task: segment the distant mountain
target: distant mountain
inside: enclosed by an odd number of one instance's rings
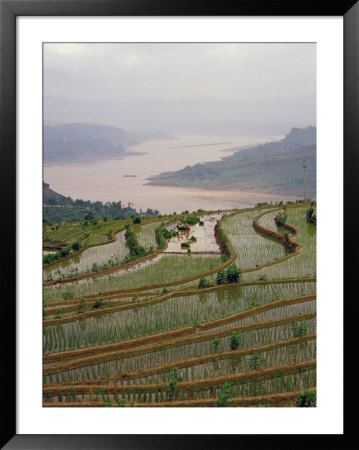
[[[307,196],[314,198],[316,194],[316,128],[311,126],[306,128],[294,128],[280,141],[267,143],[236,152],[232,155],[224,158],[220,161],[211,162],[187,166],[183,169],[175,172],[167,172],[151,178],[149,184],[154,185],[182,186],[209,189],[218,189],[231,190],[236,189],[263,192],[285,194],[303,197],[304,185],[304,178],[303,159],[307,163]]]
[[[129,133],[119,128],[93,124],[85,124],[76,123],[72,124],[50,125],[44,125],[44,162],[85,161],[89,161],[113,157],[119,157],[127,155],[124,146],[133,145],[139,141]]]
[[[74,200],[70,197],[66,197],[52,190],[49,184],[43,181],[43,220],[47,222],[56,222],[79,220],[83,220],[90,212],[98,219],[105,216],[111,219],[118,218],[130,217],[138,213],[135,208],[131,207],[131,204],[123,205],[121,201],[103,203],[99,201],[92,202],[88,200],[78,199]],[[140,214],[153,215],[159,215],[159,210],[148,208],[144,211],[140,210]]]
[[[43,205],[55,205],[68,206],[73,204],[73,200],[69,197],[66,197],[56,192],[51,189],[50,188],[49,184],[43,181]]]

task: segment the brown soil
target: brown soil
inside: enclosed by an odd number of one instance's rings
[[[263,405],[275,407],[282,406],[294,406],[294,400],[301,391],[291,392],[261,396],[243,397],[239,397],[231,398],[228,403],[228,406],[240,406]],[[218,402],[218,398],[211,399],[203,399],[180,401],[153,403],[141,403],[127,404],[124,406],[147,407],[176,407],[217,406]],[[90,402],[72,402],[60,403],[44,402],[43,407],[104,407],[105,403],[102,401],[92,401]],[[316,387],[306,389],[308,391],[316,391]],[[112,406],[117,406],[114,402]]]
[[[70,352],[60,352],[49,355],[45,355],[43,362],[46,363],[54,361],[60,361],[60,363],[55,365],[44,368],[44,374],[48,375],[102,362],[110,361],[116,359],[122,359],[184,345],[210,340],[216,337],[222,337],[230,335],[233,331],[240,332],[244,332],[256,329],[260,329],[283,325],[289,323],[293,319],[299,321],[314,318],[316,314],[310,313],[304,313],[278,319],[233,327],[218,331],[191,336],[185,336],[185,334],[192,334],[196,331],[195,327],[188,327],[187,332],[182,329],[181,337],[158,343],[134,348],[133,347],[129,350],[124,349],[123,345],[128,343],[129,341],[112,344],[113,351],[108,351],[109,346],[93,347],[89,349],[82,349],[87,351],[86,356],[80,357],[71,361],[61,363],[61,361],[70,358],[62,355]],[[141,339],[149,338],[160,335],[152,335]],[[73,353],[71,357],[76,357]],[[178,329],[172,332],[178,332]]]
[[[218,386],[222,385],[226,382],[230,382],[236,385],[244,384],[250,381],[260,381],[308,371],[316,368],[316,359],[297,363],[277,366],[259,370],[255,370],[204,379],[177,383],[177,388],[184,391],[189,394],[195,390],[199,390],[208,389],[213,386]],[[106,384],[95,386],[85,384],[77,385],[71,385],[43,386],[43,393],[51,393],[56,394],[59,389],[63,391],[69,390],[74,391],[78,394],[92,393],[95,389],[100,388],[102,392],[112,394],[115,389],[117,393],[124,392],[142,392],[146,389],[147,392],[155,392],[160,389],[165,391],[168,387],[168,384],[162,383],[156,384],[124,385],[115,386]]]
[[[114,383],[123,380],[129,380],[142,378],[156,374],[167,372],[175,368],[184,368],[221,360],[250,355],[256,351],[263,352],[316,339],[316,333],[293,338],[276,342],[262,346],[224,352],[208,354],[203,356],[187,359],[149,368],[141,371],[125,373],[120,374],[116,376],[103,378],[102,379],[81,381],[69,381],[62,383],[50,383],[45,386],[49,387],[58,387],[64,384],[69,385],[91,385],[93,386]]]
[[[122,343],[122,348],[131,347],[136,347],[143,344],[147,340],[151,342],[168,339],[168,336],[173,337],[174,333],[178,335],[182,335],[182,330],[185,335],[189,329],[194,331],[199,330],[204,330],[217,327],[226,324],[255,315],[259,313],[287,305],[301,303],[316,299],[316,294],[311,294],[309,295],[277,300],[233,314],[198,325],[195,327],[185,327],[170,331],[155,334],[125,341],[119,343],[109,344],[102,346],[89,347],[85,349],[74,350],[54,353],[44,356],[44,361],[50,360],[57,355],[61,355],[65,358],[74,355],[80,356],[84,354],[93,353],[95,349],[100,349],[104,351],[116,348]],[[148,304],[157,303],[157,300],[166,298],[171,294],[167,294],[144,303]],[[133,304],[110,308],[110,310],[130,309],[127,307]],[[183,295],[180,292],[175,293],[170,297]],[[77,317],[85,316],[87,313],[77,314]],[[56,319],[56,323],[58,324],[60,320]],[[49,322],[52,320],[47,320],[45,322]]]

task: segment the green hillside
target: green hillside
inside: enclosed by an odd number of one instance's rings
[[[316,127],[309,127],[303,129],[293,128],[285,138],[277,142],[268,143],[237,152],[218,161],[188,166],[179,171],[163,173],[150,179],[150,185],[162,185],[190,187],[208,189],[236,189],[286,194],[303,197],[304,180],[303,159],[307,163],[307,196],[314,198],[316,194]]]

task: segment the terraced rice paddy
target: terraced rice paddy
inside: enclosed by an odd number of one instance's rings
[[[192,253],[220,253],[220,249],[218,244],[215,239],[214,230],[216,224],[224,214],[212,214],[210,215],[205,215],[200,217],[201,225],[199,223],[191,226],[189,231],[180,231],[178,236],[171,238],[168,243],[168,246],[165,252],[170,253],[187,253],[187,249],[181,247],[181,244],[185,242],[190,242],[190,248]],[[171,230],[176,230],[175,224],[171,224],[173,225],[166,227]]]
[[[122,231],[115,234],[115,241],[106,245],[101,245],[87,248],[82,252],[64,261],[61,261],[54,265],[44,268],[45,280],[51,279],[56,280],[70,277],[85,273],[96,271],[96,268],[106,263],[114,264],[118,265],[125,256],[129,254],[129,248],[126,243],[125,236],[125,232]]]
[[[269,238],[264,237],[256,233],[252,226],[253,219],[263,211],[253,211],[234,215],[224,219],[223,224],[223,228],[237,254],[236,264],[243,269],[251,268],[281,258],[287,254],[286,249],[279,243]],[[277,212],[268,214],[272,217]]]
[[[306,222],[304,206],[287,210],[287,222],[300,232],[289,239],[301,246],[292,256],[280,239],[259,234],[253,228],[253,219],[266,210],[258,208],[234,212],[221,220],[220,226],[229,243],[225,252],[223,237],[215,236],[215,226],[223,214],[202,216],[205,226],[194,225],[198,228],[198,249],[209,240],[220,254],[168,254],[161,252],[151,259],[135,261],[128,267],[84,279],[44,287],[44,326],[43,331],[44,375],[43,406],[137,406],[141,407],[240,406],[295,406],[298,395],[306,395],[315,406],[316,370],[316,227]],[[66,270],[91,271],[94,263],[99,265],[118,254],[126,255],[129,250],[120,231],[115,242],[86,249],[78,256],[61,263]],[[145,220],[133,227],[139,246],[157,248],[156,230],[161,222]],[[225,277],[234,263],[244,271],[237,282],[217,284],[217,272],[222,268]],[[277,211],[269,211],[259,219],[261,226],[283,236],[284,230],[275,226],[274,219]],[[75,223],[51,231],[52,237],[71,236],[78,228]],[[200,277],[207,279],[206,289],[199,289]],[[60,264],[45,270],[55,276]],[[173,237],[166,250],[175,252]],[[212,248],[209,244],[205,250],[210,253]],[[190,248],[195,252],[195,241]]]
[[[158,245],[156,239],[155,230],[160,226],[160,222],[152,222],[154,223],[145,224],[141,226],[138,226],[138,230],[136,234],[139,245],[140,245],[146,248],[150,248],[151,247],[155,249]]]
[[[109,275],[91,279],[87,279],[58,286],[45,288],[44,293],[45,300],[52,301],[63,299],[69,291],[74,297],[101,293],[107,290],[129,289],[145,285],[157,284],[170,282],[173,280],[180,280],[189,276],[199,274],[205,271],[214,269],[221,264],[221,256],[180,255],[160,255],[150,262],[140,263],[128,269],[122,269]]]
[[[300,208],[287,211],[287,223],[292,225],[299,230],[299,235],[291,238],[293,241],[301,245],[302,247],[298,255],[283,262],[279,265],[273,265],[262,269],[256,272],[248,273],[244,275],[244,279],[249,280],[257,279],[263,275],[270,279],[295,277],[310,277],[316,275],[316,226],[307,222],[306,219],[306,208]]]

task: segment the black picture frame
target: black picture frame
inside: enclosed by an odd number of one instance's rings
[[[344,274],[345,293],[354,293],[346,304],[344,313],[345,321],[345,390],[344,394],[345,416],[343,435],[270,435],[173,435],[163,434],[157,435],[16,435],[16,248],[14,228],[17,216],[16,205],[16,17],[21,16],[342,16],[344,20],[344,180],[345,236],[355,236],[354,219],[356,202],[355,191],[359,166],[358,146],[359,122],[359,3],[355,0],[343,0],[330,3],[322,0],[302,0],[298,3],[279,0],[250,0],[211,2],[177,0],[0,0],[0,48],[1,52],[0,143],[1,190],[4,200],[3,216],[0,222],[3,240],[1,248],[6,258],[6,265],[2,268],[3,295],[1,335],[2,351],[2,397],[1,446],[7,449],[68,449],[72,448],[89,449],[149,449],[218,448],[235,445],[263,445],[271,449],[271,442],[276,441],[276,448],[287,447],[290,440],[290,446],[318,446],[318,439],[327,438],[338,448],[345,448],[355,427],[356,414],[349,414],[352,381],[355,376],[355,353],[350,357],[350,343],[354,342],[355,292],[350,285],[354,277],[355,265],[347,265]],[[353,249],[351,239],[344,241],[344,253],[347,259]]]

